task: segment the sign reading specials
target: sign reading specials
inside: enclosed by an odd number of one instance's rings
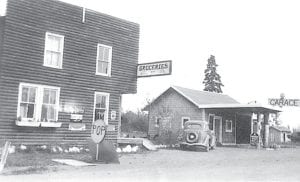
[[[172,61],[170,60],[166,60],[168,61],[164,61],[148,63],[139,64],[137,67],[137,77],[146,77],[155,76],[170,75],[172,71]]]
[[[299,107],[300,105],[300,99],[286,99],[284,94],[281,94],[280,97],[280,99],[275,99],[273,98],[269,99],[268,103],[273,106],[277,106],[281,107],[286,106],[292,106]]]

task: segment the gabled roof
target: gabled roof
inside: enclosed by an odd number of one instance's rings
[[[237,101],[229,96],[224,94],[210,92],[206,91],[202,91],[185,88],[177,86],[172,86],[164,92],[151,102],[151,104],[156,103],[154,102],[159,102],[160,98],[164,96],[167,93],[171,91],[175,91],[189,101],[199,108],[216,109],[236,109],[248,111],[253,112],[261,111],[264,112],[281,112],[280,110],[268,107],[269,106],[263,106],[259,104],[241,104]],[[149,105],[148,105],[142,110],[148,110]]]
[[[161,97],[162,97],[167,93],[173,91],[177,92],[178,94],[182,96],[189,101],[199,108],[205,108],[201,106],[207,106],[207,105],[211,106],[213,105],[217,105],[222,104],[220,105],[229,104],[239,104],[239,102],[228,96],[223,94],[215,93],[206,91],[202,91],[185,88],[177,86],[172,86],[169,88],[152,101],[151,104],[152,104],[159,101]],[[148,105],[143,109],[144,110],[148,110]]]
[[[193,103],[199,107],[201,105],[220,104],[240,104],[236,100],[232,98],[227,95],[223,94],[210,92],[206,91],[202,91],[185,88],[177,86],[172,86],[171,88],[175,89],[177,92]]]
[[[281,132],[287,132],[291,133],[291,130],[286,127],[282,126],[270,126],[276,130],[280,131]]]

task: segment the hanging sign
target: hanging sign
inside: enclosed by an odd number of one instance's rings
[[[257,146],[259,143],[259,135],[256,133],[252,133],[250,136],[250,145]]]
[[[277,106],[281,107],[286,106],[290,106],[299,107],[300,105],[300,99],[286,99],[284,94],[281,94],[280,97],[280,99],[278,99],[272,98],[268,100],[268,103],[273,106]]]
[[[111,120],[116,120],[117,114],[117,112],[113,110],[111,112]]]
[[[164,61],[148,63],[138,64],[137,69],[137,77],[147,77],[156,76],[171,75],[172,71],[172,61],[170,60],[166,60],[168,61]]]

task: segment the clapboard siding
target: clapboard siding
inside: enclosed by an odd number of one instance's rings
[[[193,104],[184,97],[176,92],[172,88],[170,90],[162,94],[161,98],[155,102],[151,104],[150,114],[149,129],[148,133],[151,138],[156,136],[160,136],[166,129],[170,130],[174,135],[174,139],[178,137],[177,135],[183,130],[182,125],[182,117],[188,117],[192,120],[201,120],[204,118],[203,113],[203,109],[200,109]],[[158,126],[156,126],[156,118],[162,118]]]
[[[83,144],[90,133],[90,129],[93,118],[94,96],[95,92],[105,92],[110,93],[109,115],[109,125],[113,125],[116,130],[107,133],[107,139],[116,141],[119,126],[120,104],[121,94],[136,93],[137,85],[136,69],[138,60],[139,42],[139,25],[134,23],[86,9],[85,23],[82,23],[82,8],[62,2],[53,0],[8,0],[4,27],[4,18],[0,18],[0,27],[3,27],[4,31],[0,30],[0,35],[4,32],[3,41],[0,39],[3,50],[0,56],[0,84],[0,100],[1,104],[0,123],[0,138],[19,143],[31,143],[35,144],[48,142],[71,143]],[[19,83],[26,83],[60,87],[60,108],[70,103],[84,108],[83,121],[86,125],[86,131],[72,131],[68,130],[71,114],[61,110],[57,118],[63,125],[59,128],[49,128],[19,127],[14,124],[17,117]],[[64,48],[62,70],[43,66],[45,38],[46,32],[64,35]],[[100,76],[96,74],[97,43],[112,46],[112,62],[111,77]],[[117,111],[117,121],[111,121],[110,116],[112,110]]]

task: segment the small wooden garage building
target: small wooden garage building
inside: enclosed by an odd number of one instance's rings
[[[291,141],[291,130],[283,126],[270,126],[269,137],[270,135],[269,139],[269,142],[270,144],[274,143],[276,144],[287,143]]]
[[[222,145],[249,144],[250,142],[250,135],[253,133],[258,133],[261,137],[261,141],[268,146],[269,124],[268,122],[270,114],[280,112],[277,110],[262,106],[258,104],[241,104],[227,95],[203,91],[194,90],[177,86],[172,86],[164,92],[144,108],[149,112],[149,127],[148,134],[150,138],[153,138],[161,135],[167,131],[173,133],[174,137],[182,131],[184,122],[191,120],[204,120],[208,122],[209,128],[215,132],[218,143]],[[257,115],[259,119],[254,119],[253,115]]]

